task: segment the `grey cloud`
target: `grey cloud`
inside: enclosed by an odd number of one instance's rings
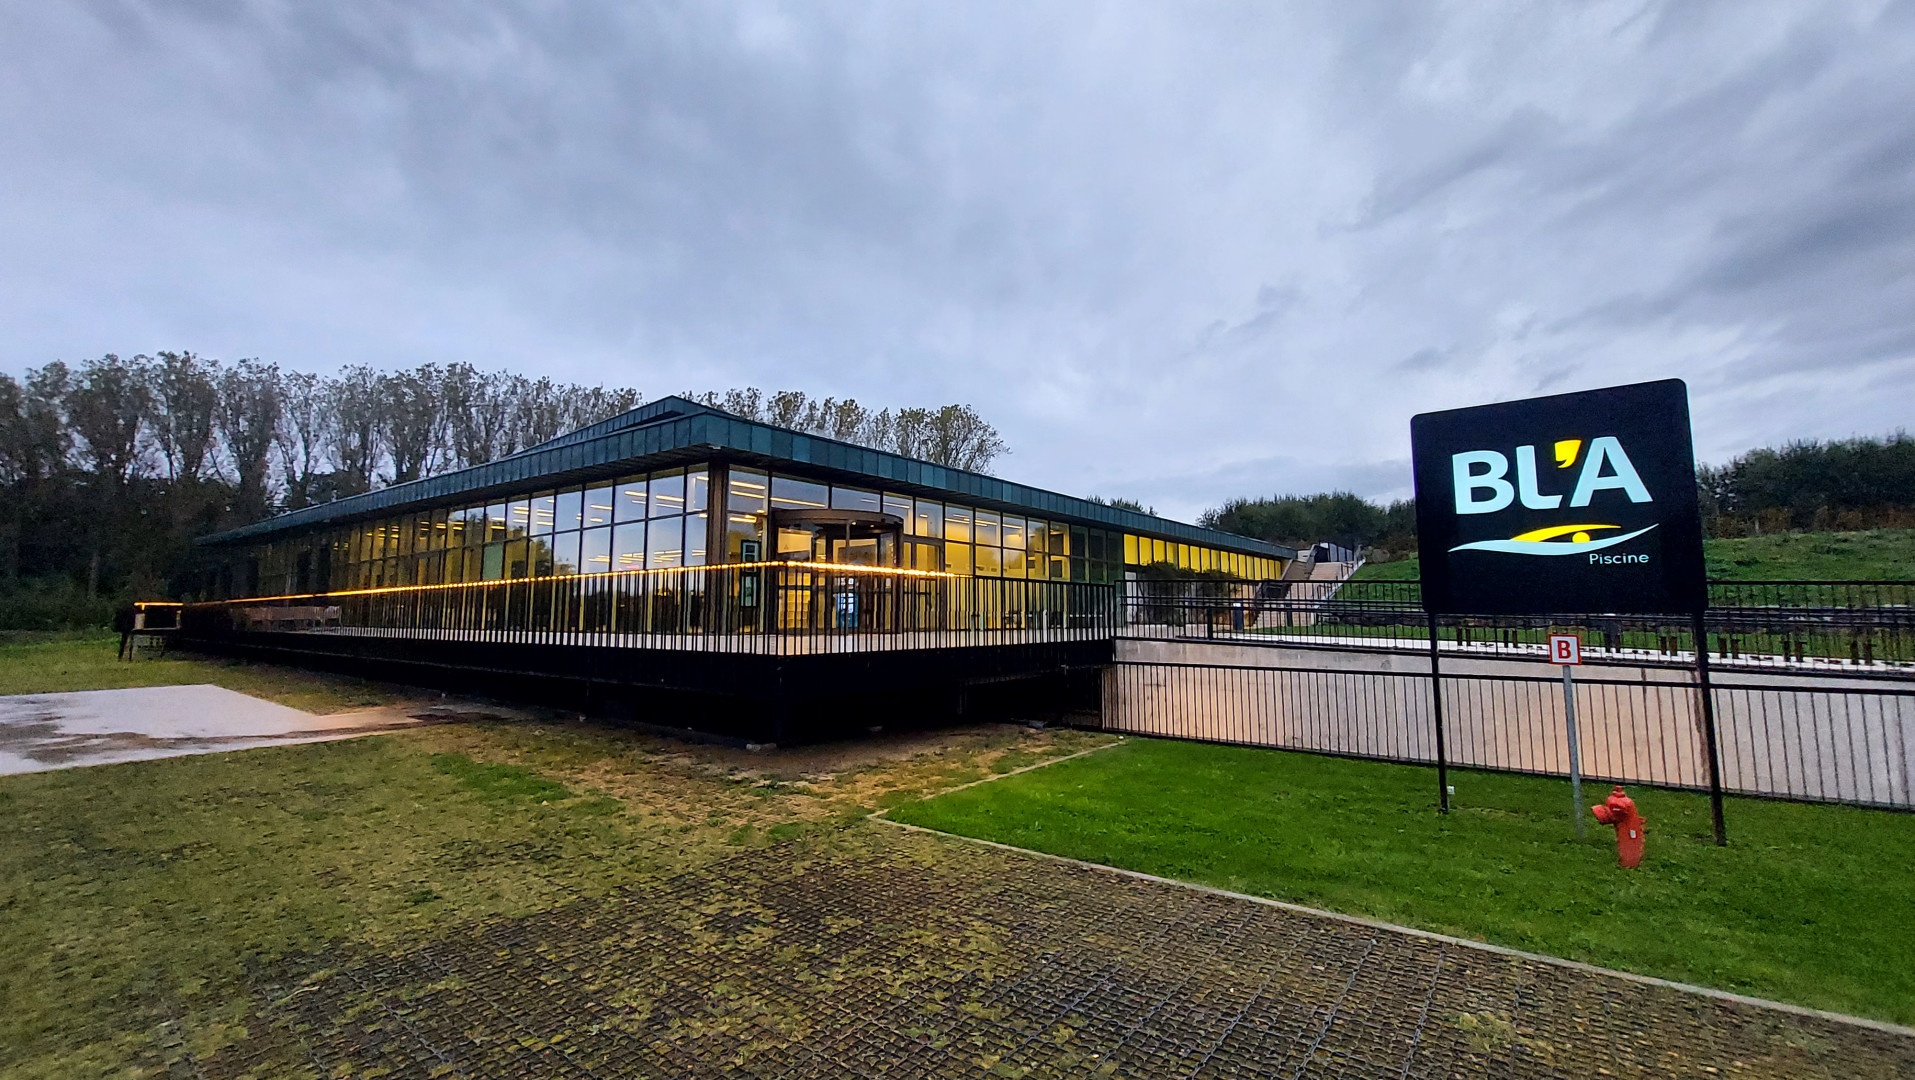
[[[315,368],[457,359],[670,390],[756,381],[892,403],[967,400],[1000,422],[1015,449],[1007,474],[1064,490],[1130,494],[1187,516],[1231,496],[1347,486],[1372,495],[1405,490],[1409,414],[1539,391],[1674,374],[1690,379],[1701,442],[1715,457],[1763,441],[1907,425],[1915,347],[1915,12],[1909,5],[1673,2],[1441,9],[1385,4],[1052,7],[641,3],[610,6],[97,2],[62,6],[0,0],[0,355],[13,370],[54,358],[181,347]]]

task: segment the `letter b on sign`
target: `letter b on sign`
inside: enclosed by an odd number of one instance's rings
[[[1580,665],[1580,638],[1574,635],[1551,635],[1549,641],[1550,663],[1560,665]]]

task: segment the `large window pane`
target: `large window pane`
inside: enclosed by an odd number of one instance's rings
[[[771,485],[771,505],[773,509],[828,509],[828,491],[824,485],[782,476],[774,476]]]
[[[508,537],[513,538],[523,538],[532,532],[531,516],[531,507],[529,497],[511,501],[508,507]]]
[[[563,531],[578,529],[582,524],[583,494],[580,489],[570,489],[559,492],[555,497],[554,530]]]
[[[1001,576],[1002,568],[1001,549],[995,546],[985,546],[981,544],[975,547],[975,574],[982,576]]]
[[[704,513],[688,515],[685,519],[685,547],[684,566],[701,566],[706,564],[707,556],[709,517]]]
[[[505,503],[490,504],[485,508],[486,536],[485,543],[503,542],[507,533],[507,508]]]
[[[725,558],[730,562],[743,561],[743,543],[748,540],[757,541],[761,544],[759,551],[759,560],[770,559],[770,553],[765,551],[762,545],[764,539],[757,515],[743,514],[735,511],[728,515]]]
[[[972,512],[970,508],[947,504],[945,508],[944,523],[944,534],[947,541],[969,542],[972,537]]]
[[[509,541],[505,547],[505,577],[515,579],[527,577],[530,573],[528,541],[524,539]]]
[[[981,547],[1001,547],[1001,521],[999,513],[981,510],[975,513],[975,529],[974,542]]]
[[[482,580],[490,581],[503,579],[505,547],[503,542],[487,544],[483,549]]]
[[[1003,566],[1003,574],[1007,577],[1021,578],[1027,576],[1027,552],[1022,546],[1015,547],[1007,546],[1003,550],[1004,555]]]
[[[613,536],[613,549],[612,568],[619,571],[638,570],[644,568],[646,527],[644,521],[622,523],[616,526]]]
[[[583,523],[588,527],[609,525],[613,517],[614,488],[609,485],[587,489],[584,496]]]
[[[945,572],[961,575],[969,575],[973,573],[971,552],[972,548],[968,543],[956,542],[947,542],[944,546]]]
[[[1027,548],[1026,521],[1022,517],[1003,516],[1001,529],[1001,544],[1007,551],[1014,549],[1021,551]]]
[[[581,535],[582,539],[580,566],[582,573],[603,573],[611,570],[611,529],[606,527],[585,530]]]
[[[431,511],[428,520],[429,535],[427,543],[427,551],[442,551],[447,547],[448,525],[448,512],[444,507]]]
[[[914,526],[911,498],[893,494],[884,494],[882,502],[882,510],[885,514],[898,517],[902,520],[904,533],[913,534]]]
[[[709,493],[709,473],[702,468],[688,471],[686,482],[686,512],[700,512],[708,509]]]
[[[941,503],[918,499],[914,504],[913,526],[909,531],[914,535],[935,539],[943,538],[943,507]]]
[[[756,471],[733,468],[728,476],[728,504],[731,511],[742,514],[762,514],[767,510],[768,484],[766,475]]]
[[[552,533],[556,527],[556,493],[546,492],[534,496],[531,500],[531,525],[533,534],[542,536]]]
[[[879,512],[881,508],[881,501],[877,492],[860,489],[834,486],[831,490],[831,508],[835,509],[872,512]]]
[[[685,477],[682,472],[675,471],[668,473],[654,474],[651,479],[650,516],[659,517],[683,513],[685,504]]]
[[[550,540],[553,566],[552,573],[556,575],[575,574],[579,572],[580,539],[578,532],[562,532],[554,535]]]
[[[808,560],[812,554],[815,535],[812,529],[804,527],[791,528],[783,527],[777,531],[777,556],[781,558],[804,560]]]
[[[552,543],[553,536],[547,535],[533,538],[528,541],[529,575],[536,577],[550,577],[554,571],[554,563]]]
[[[684,565],[684,537],[682,517],[668,517],[655,520],[651,523],[647,538],[648,550],[646,562],[647,568],[666,568]]]
[[[620,522],[644,520],[648,515],[648,486],[645,476],[639,476],[622,480],[615,485],[615,519]]]

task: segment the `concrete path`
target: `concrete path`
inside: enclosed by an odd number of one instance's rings
[[[251,1015],[218,1050],[196,1052],[184,1038],[156,1048],[151,1073],[184,1077],[929,1077],[1346,1078],[1769,1077],[1886,1080],[1915,1075],[1915,1034],[1762,1006],[957,840],[872,825],[819,845],[788,844],[523,918],[491,920],[393,950],[341,945],[261,971]]]
[[[319,716],[211,685],[172,686],[0,697],[0,774],[23,773],[142,759],[346,738],[421,723],[401,710],[386,708]]]

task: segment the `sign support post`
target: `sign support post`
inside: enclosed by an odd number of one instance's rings
[[[1580,754],[1573,682],[1573,665],[1562,665],[1570,775],[1572,791],[1572,814],[1577,841],[1584,839],[1585,829],[1582,813]]]
[[[1572,791],[1572,815],[1576,839],[1580,841],[1585,837],[1582,801],[1579,737],[1577,724],[1573,678],[1573,668],[1580,663],[1580,639],[1573,635],[1550,635],[1550,661],[1561,666],[1565,709],[1569,773]]]
[[[1692,614],[1692,632],[1705,743],[1712,821],[1716,845],[1727,846],[1727,839],[1723,803],[1718,737],[1710,676],[1708,640],[1704,612],[1699,610]]]
[[[1432,611],[1428,616],[1432,705],[1432,713],[1434,722],[1439,789],[1439,812],[1445,814],[1450,811],[1449,788],[1447,781],[1447,767],[1440,668],[1438,616]]]

